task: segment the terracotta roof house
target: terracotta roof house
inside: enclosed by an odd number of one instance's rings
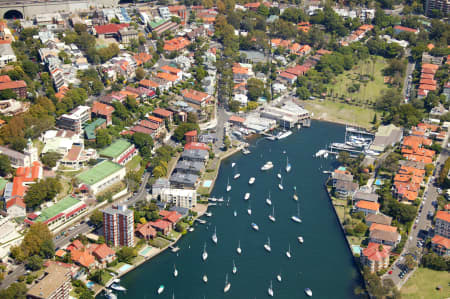
[[[431,242],[432,246],[432,250],[441,256],[449,256],[450,254],[450,239],[439,235],[435,235],[432,239]]]
[[[436,213],[435,222],[435,233],[439,235],[443,236],[447,238],[450,238],[450,212],[446,211],[439,211]]]
[[[116,259],[116,255],[114,250],[109,247],[105,244],[100,244],[98,245],[94,245],[94,249],[92,251],[92,255],[97,258],[98,261],[104,265],[108,263],[110,263]]]
[[[148,240],[155,238],[157,235],[157,231],[153,227],[151,222],[148,222],[144,224],[139,224],[136,229],[135,232],[138,237]]]
[[[380,204],[378,203],[361,200],[357,202],[355,206],[356,211],[360,211],[364,212],[365,215],[372,214],[378,214],[380,206]]]
[[[169,121],[172,121],[173,116],[173,112],[165,109],[159,108],[157,108],[152,111],[152,113],[153,115],[159,118],[165,119],[169,119]]]
[[[173,224],[173,228],[177,222],[182,218],[182,215],[175,211],[160,210],[159,215],[165,220]]]
[[[376,243],[370,242],[366,248],[362,250],[361,255],[361,263],[369,268],[372,273],[389,267],[389,259],[391,246],[383,245]]]
[[[397,232],[397,227],[392,226],[388,225],[380,224],[376,223],[372,223],[369,229],[369,231],[377,230],[381,230],[391,232]]]
[[[94,101],[91,112],[92,114],[92,118],[98,117],[103,118],[106,120],[106,125],[111,125],[112,123],[112,114],[113,114],[115,110],[112,106],[96,101]]]
[[[395,25],[393,29],[396,34],[403,32],[408,32],[416,34],[420,31],[417,29],[410,28],[398,25]]]
[[[165,235],[167,235],[172,229],[172,224],[165,220],[159,219],[153,222],[148,222],[154,229],[161,232]]]
[[[186,143],[197,142],[197,136],[198,138],[197,134],[198,135],[196,130],[191,130],[193,131],[189,131],[184,134],[185,139]]]
[[[185,89],[181,91],[183,98],[186,102],[202,107],[205,107],[209,102],[211,100],[211,96],[206,93],[198,91],[191,89]]]
[[[71,251],[71,259],[77,264],[86,268],[91,268],[96,266],[95,256],[91,255],[87,250],[78,250],[74,249],[72,250]]]
[[[187,39],[183,37],[177,37],[170,40],[166,40],[163,47],[164,51],[171,52],[178,51],[182,50],[188,46],[191,42]]]
[[[98,36],[98,37],[107,38],[118,38],[119,36],[119,31],[120,29],[129,27],[129,24],[125,23],[121,23],[123,24],[110,24],[94,26],[94,34]]]
[[[152,59],[152,55],[149,54],[144,52],[140,52],[140,53],[134,55],[133,58],[135,61],[137,66],[144,64]]]
[[[184,148],[185,152],[187,150],[205,150],[209,151],[210,147],[207,145],[203,143],[197,142],[190,142],[185,144]]]

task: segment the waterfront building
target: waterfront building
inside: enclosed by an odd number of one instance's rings
[[[76,177],[80,182],[80,186],[85,185],[94,195],[101,191],[119,182],[125,178],[126,172],[126,168],[118,164],[108,160],[105,160],[96,165],[92,168],[88,170],[83,172]]]
[[[379,153],[383,152],[388,146],[393,146],[397,143],[401,141],[403,137],[403,132],[401,128],[399,128],[392,124],[385,126],[380,126],[375,134],[375,138],[372,144],[369,149],[374,152]]]
[[[106,241],[111,243],[113,247],[122,246],[127,246],[131,247],[134,246],[134,213],[125,206],[113,206],[102,211],[103,213],[103,230],[104,236]]]
[[[446,211],[438,211],[436,215],[435,226],[435,234],[442,236],[446,238],[450,238],[450,212]]]
[[[356,212],[363,212],[366,216],[369,214],[378,214],[380,206],[380,204],[363,200],[359,200],[355,205],[355,208]]]
[[[389,261],[390,251],[391,247],[389,246],[370,242],[367,247],[368,248],[363,249],[361,253],[361,263],[369,268],[372,273],[376,272],[389,267]]]
[[[170,182],[174,187],[185,188],[195,188],[199,177],[196,175],[184,173],[173,173],[170,178]]]
[[[70,298],[69,293],[71,289],[71,271],[66,267],[61,266],[57,264],[51,264],[44,270],[45,276],[27,291],[27,298],[32,299],[66,299]]]
[[[450,254],[450,239],[439,235],[435,235],[431,240],[431,244],[432,250],[436,253],[441,256],[449,256]]]
[[[209,154],[208,150],[198,149],[192,149],[186,150],[186,149],[182,152],[181,157],[181,159],[189,161],[193,161],[206,162],[209,156]]]
[[[107,264],[112,262],[116,259],[116,255],[114,250],[109,247],[105,244],[92,244],[88,250],[92,251],[92,255],[97,259],[102,266],[102,267],[106,267]]]
[[[343,198],[352,197],[355,193],[359,186],[358,183],[357,183],[350,181],[344,181],[340,180],[336,182],[335,192],[338,197]]]
[[[142,239],[149,240],[154,238],[157,236],[157,232],[156,231],[153,227],[150,222],[148,222],[144,224],[138,224],[137,228],[136,229],[136,235],[140,238],[144,238]]]
[[[164,203],[169,203],[173,204],[178,207],[181,207],[190,209],[196,206],[197,202],[197,194],[195,189],[181,189],[173,188],[169,187],[165,187],[161,188],[155,187],[152,188],[152,197]],[[172,178],[171,181],[172,183]]]
[[[128,162],[135,156],[138,154],[138,151],[133,144],[124,139],[118,139],[107,147],[99,152],[100,156],[109,158],[113,162],[117,163],[121,165],[125,165]]]
[[[162,234],[167,235],[172,229],[172,224],[168,221],[160,219],[155,220],[157,221],[148,222],[155,230],[162,233]]]
[[[175,167],[175,171],[180,173],[184,173],[198,175],[204,170],[204,163],[195,161],[179,160]]]
[[[363,191],[358,191],[354,194],[353,199],[354,203],[359,202],[357,201],[363,200],[373,202],[378,202],[378,194],[374,193],[362,192]]]
[[[375,229],[370,230],[369,238],[370,242],[378,243],[379,244],[388,245],[394,247],[399,244],[400,240],[401,240],[401,236],[398,232],[394,231],[390,228],[386,228],[380,225]],[[372,226],[374,225],[373,223]]]

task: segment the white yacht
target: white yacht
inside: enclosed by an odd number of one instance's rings
[[[231,165],[232,169],[236,164],[234,161]]]
[[[268,237],[268,241],[265,245],[264,243],[264,247],[266,251],[271,252],[270,237]]]
[[[231,187],[232,188],[229,182],[229,178],[228,177],[227,187],[226,185],[226,190],[227,192],[231,191]]]
[[[233,259],[233,264],[232,273],[235,274],[237,273],[237,268]]]
[[[256,231],[259,231],[259,226],[255,223],[251,223],[251,227]]]
[[[214,234],[212,236],[212,240],[216,245],[218,241],[216,230],[216,227],[215,226]]]
[[[302,236],[298,236],[297,238],[299,242],[299,243],[303,244],[304,240]]]
[[[204,245],[204,251],[203,249],[202,257],[203,261],[206,261],[207,257],[208,259],[208,254],[206,250],[206,242]]]
[[[253,185],[255,181],[255,177],[251,177],[249,180],[248,184],[252,185],[252,183]]]
[[[164,285],[160,285],[157,291],[158,294],[161,294],[164,290],[165,286],[164,288]]]
[[[236,209],[233,213],[234,217],[238,216],[237,215],[237,213]]]
[[[236,173],[233,178],[236,180],[237,179],[240,177],[240,173]]]
[[[280,190],[284,190],[283,184],[281,183],[283,183],[282,178],[279,184],[278,183],[278,187]]]
[[[276,220],[274,211],[274,207],[273,206],[272,214],[269,214],[268,219],[269,217],[270,221],[275,222]]]
[[[309,288],[307,288],[304,290],[307,296],[312,297],[312,290]]]
[[[282,282],[282,279],[281,274],[280,272],[277,276],[277,280],[278,282]]]
[[[265,163],[261,168],[262,171],[266,171],[272,169],[273,167],[273,163],[270,161],[269,161]]]
[[[290,259],[292,256],[290,250],[290,243],[289,245],[287,253],[286,251],[286,256]]]
[[[117,295],[115,294],[110,290],[105,290],[106,294],[105,293],[106,298],[111,299],[117,299]]]
[[[279,140],[282,139],[289,137],[292,133],[292,131],[288,130],[287,131],[283,131],[277,134],[276,138]]]
[[[229,291],[231,287],[231,283],[228,282],[228,274],[226,274],[226,279],[225,283],[224,292],[225,293]]]
[[[112,289],[116,291],[121,291],[125,292],[126,290],[126,288],[116,283],[114,283],[109,287]]]
[[[290,172],[292,167],[291,166],[291,165],[288,160],[288,156],[286,159],[286,165],[285,169],[288,174]]]
[[[242,253],[242,250],[240,246],[240,239],[238,242],[238,246],[236,250],[239,255]]]
[[[204,283],[207,283],[208,282],[208,278],[206,274],[204,275],[203,275],[202,279]]]
[[[295,222],[300,223],[303,221],[300,219],[299,212],[299,206],[297,206],[297,215],[292,216],[291,219]]]
[[[248,200],[250,198],[250,194],[248,191],[246,194],[245,192],[244,199],[244,200]]]
[[[266,198],[266,202],[270,207],[272,204],[270,191],[269,194],[268,198]]]
[[[272,284],[272,280],[270,283],[270,285],[268,289],[268,295],[271,297],[275,296],[274,295]]]
[[[178,275],[178,269],[177,271],[175,264],[174,267],[174,274],[173,272],[174,277],[177,277]]]
[[[251,215],[252,213],[251,206],[249,203],[249,206],[247,210],[248,215]]]

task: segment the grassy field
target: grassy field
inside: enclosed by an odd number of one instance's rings
[[[390,87],[384,83],[384,76],[382,71],[387,65],[385,60],[381,57],[376,57],[376,62],[369,59],[365,61],[360,61],[354,68],[339,75],[335,78],[331,84],[327,85],[327,90],[331,91],[331,92],[334,97],[342,97],[354,99],[356,102],[363,103],[374,101],[380,96],[382,90],[386,90]],[[356,84],[359,84],[359,90],[350,93],[349,89]]]
[[[305,108],[314,114],[313,118],[332,122],[349,124],[358,126],[366,128],[370,128],[372,126],[371,122],[375,113],[373,109],[336,102],[328,100],[310,100],[302,102],[305,104]]]
[[[156,237],[154,240],[150,240],[149,242],[151,246],[161,248],[168,246],[170,243],[169,241],[165,239],[160,237]]]
[[[126,163],[126,167],[127,171],[132,171],[136,170],[140,167],[140,163],[142,159],[140,155],[136,155],[136,156],[132,158],[133,159]]]
[[[444,271],[436,271],[425,268],[418,268],[411,278],[404,285],[401,290],[402,298],[409,299],[435,299],[448,298],[450,293],[450,276],[448,272]],[[443,287],[440,291],[435,288],[438,286]]]

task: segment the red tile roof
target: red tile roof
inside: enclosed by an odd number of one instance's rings
[[[367,248],[363,249],[362,254],[364,256],[368,258],[369,260],[374,261],[381,261],[389,257],[391,247],[386,245],[382,245],[378,243],[370,242],[367,247]]]
[[[181,92],[183,96],[184,97],[200,103],[201,102],[208,100],[208,99],[210,96],[206,93],[195,90],[189,89],[185,89]]]
[[[438,211],[436,215],[436,218],[444,221],[450,223],[450,213],[445,211]]]
[[[172,225],[171,223],[165,220],[157,219],[157,220],[153,222],[149,222],[149,223],[152,227],[157,228],[163,230],[165,230],[171,227]]]
[[[185,136],[192,137],[197,136],[197,131],[195,130],[191,130],[193,131],[189,131],[184,134]]]
[[[163,219],[168,221],[174,224],[182,217],[182,215],[175,211],[173,211],[161,210],[159,213],[160,216],[164,217]]]
[[[379,210],[380,205],[379,203],[371,202],[363,200],[361,200],[357,202],[356,207],[363,209],[377,211]]]
[[[442,246],[446,248],[446,249],[450,249],[450,239],[443,236],[437,235],[436,235],[432,238],[431,242],[434,244],[437,244]]]
[[[157,108],[153,110],[153,114],[157,114],[164,117],[169,117],[173,115],[173,112],[165,109],[159,108]]]
[[[232,115],[229,119],[230,122],[234,122],[243,123],[245,122],[245,119],[241,117],[235,116],[237,115]]]
[[[27,86],[26,82],[22,80],[18,80],[20,81],[13,81],[0,83],[0,90],[12,89],[21,88],[26,88]]]
[[[105,115],[110,115],[115,111],[114,107],[108,105],[97,101],[94,101],[92,108],[92,113],[96,114]]]
[[[92,255],[87,251],[82,251],[74,249],[74,250],[71,251],[71,259],[76,263],[77,263],[82,266],[88,268],[92,266],[95,262],[95,259],[93,255]]]
[[[152,227],[152,222],[149,222],[145,224],[139,224],[136,229],[136,232],[139,232],[142,236],[147,237],[155,237],[157,234],[156,230]]]
[[[158,117],[152,116],[153,115],[148,115],[147,117],[149,121],[153,122],[154,123],[161,124],[165,121],[164,120]]]
[[[374,230],[380,230],[392,232],[397,232],[397,227],[392,226],[388,225],[380,224],[376,223],[372,223],[369,230],[371,231]]]
[[[155,123],[148,120],[140,120],[139,122],[139,126],[140,126],[154,130],[157,130],[159,127],[159,125]]]
[[[184,150],[190,150],[194,149],[203,150],[208,150],[209,152],[209,146],[203,143],[197,142],[191,142],[189,143],[188,143],[184,146]]]
[[[101,244],[97,246],[96,247],[92,252],[92,254],[100,260],[102,260],[110,256],[114,256],[116,252],[105,244]]]
[[[416,33],[419,30],[415,29],[414,29],[398,25],[396,25],[395,27],[394,25],[394,30],[398,30],[408,32]]]
[[[129,27],[129,24],[125,23],[121,24],[113,24],[99,25],[94,27],[97,34],[110,34],[117,33],[120,29],[124,28]]]

